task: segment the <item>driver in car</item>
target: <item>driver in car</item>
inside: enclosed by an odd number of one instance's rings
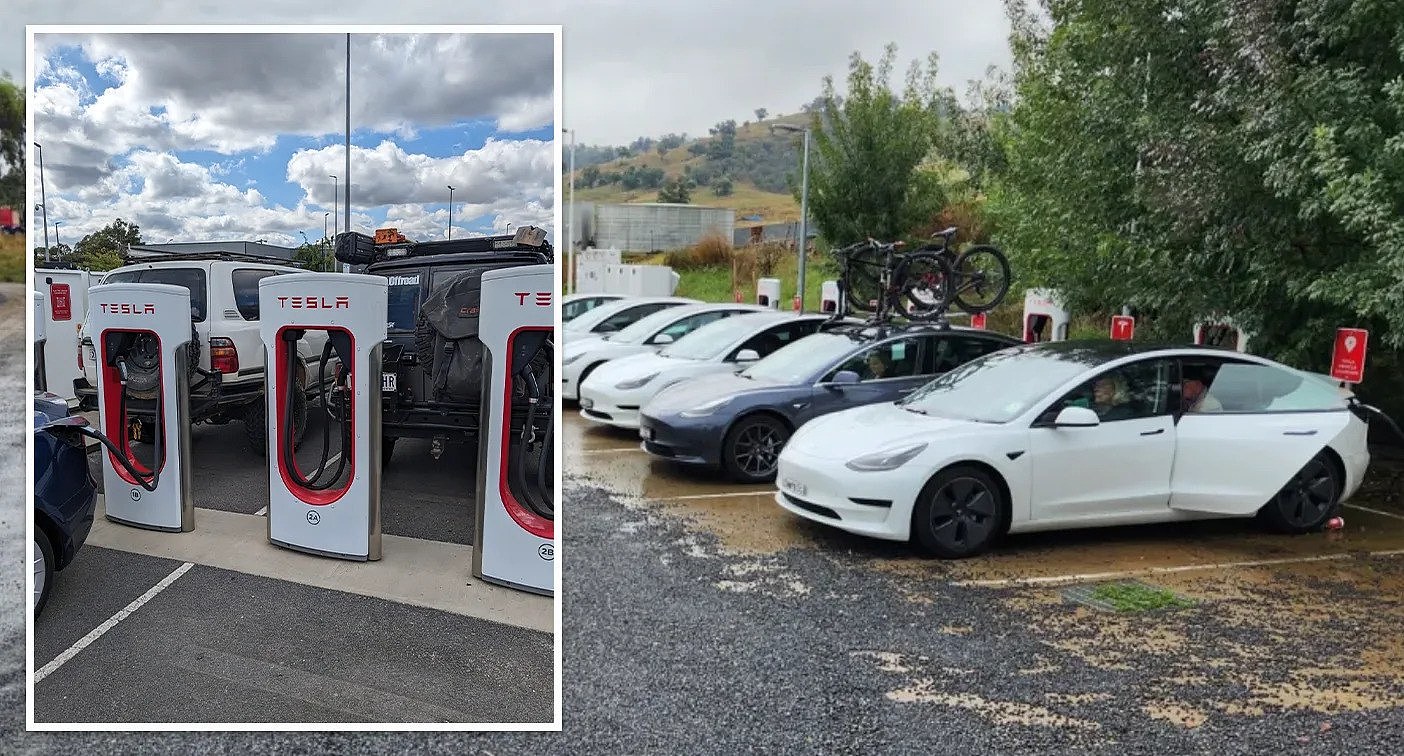
[[[867,360],[867,364],[869,375],[869,379],[874,380],[886,377],[888,371],[888,367],[886,363],[878,352],[873,352],[868,355]]]
[[[1223,408],[1220,402],[1208,393],[1208,388],[1203,375],[1199,374],[1188,374],[1184,379],[1181,390],[1183,407],[1185,412],[1199,413],[1206,412],[1221,412]]]

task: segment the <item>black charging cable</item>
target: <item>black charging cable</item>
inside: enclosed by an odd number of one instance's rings
[[[280,445],[284,466],[293,482],[302,488],[313,491],[328,491],[340,480],[347,466],[352,444],[350,418],[350,391],[343,392],[342,400],[347,406],[341,407],[341,452],[333,475],[325,481],[321,479],[329,469],[331,426],[329,422],[324,426],[322,451],[318,466],[310,478],[301,474],[296,464],[295,453],[296,430],[293,426],[294,393],[301,390],[297,383],[296,372],[291,368],[298,362],[297,344],[305,332],[298,330],[287,330],[283,334],[286,363],[289,367],[284,392],[283,415],[285,422],[280,431],[283,437]],[[325,407],[328,402],[326,372],[332,353],[337,353],[343,366],[349,365],[350,340],[343,334],[333,331],[324,346],[319,365],[319,398]]]

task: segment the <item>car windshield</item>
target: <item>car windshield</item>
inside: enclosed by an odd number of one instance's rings
[[[595,307],[567,322],[563,327],[567,330],[589,331],[611,315],[638,303],[627,300],[618,300],[613,302],[607,302]]]
[[[189,290],[193,322],[203,322],[206,317],[207,300],[206,293],[206,278],[204,270],[199,268],[153,268],[111,272],[103,279],[103,283],[155,283],[181,286]]]
[[[863,343],[850,337],[831,333],[821,333],[798,340],[779,349],[741,372],[741,376],[762,380],[793,384],[804,380],[849,354]]]
[[[1015,348],[990,354],[953,369],[916,390],[899,404],[908,410],[944,418],[991,423],[1005,423],[1022,414],[1063,384],[1101,363],[1102,359],[1091,350],[1071,350],[1053,351]]]
[[[563,303],[561,308],[563,321],[569,322],[601,305],[615,300],[605,297],[586,297]]]
[[[415,321],[420,295],[420,274],[416,272],[411,274],[399,274],[387,276],[388,284],[388,328],[392,331],[413,331],[416,325]]]
[[[674,322],[687,316],[695,313],[695,311],[679,312],[679,308],[666,308],[639,319],[621,330],[604,337],[612,343],[626,343],[630,344],[641,343],[650,336]]]
[[[708,360],[719,356],[735,342],[755,331],[757,327],[757,323],[744,315],[715,321],[694,331],[661,350],[660,355],[673,358],[699,360]]]

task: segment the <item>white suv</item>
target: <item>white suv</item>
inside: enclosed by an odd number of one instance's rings
[[[265,366],[265,356],[259,329],[259,282],[267,276],[303,272],[301,268],[220,257],[211,259],[156,260],[121,267],[105,273],[100,283],[158,283],[184,286],[190,291],[193,333],[189,416],[190,423],[222,424],[235,419],[242,421],[247,439],[256,452],[266,451]],[[317,377],[326,333],[310,330],[298,344],[304,364],[299,371],[299,381],[303,388],[294,410],[298,441],[305,431],[307,399],[318,394]],[[91,372],[98,362],[86,318],[81,333],[80,368],[84,376],[75,380],[75,392],[85,408],[96,407],[95,375]],[[137,374],[129,383],[155,383],[154,365],[147,368],[153,375],[141,375],[142,365],[130,368]],[[332,383],[339,363],[334,358],[327,367],[328,384]],[[141,418],[144,402],[129,403],[129,412]],[[142,439],[150,437],[150,420],[142,421]]]

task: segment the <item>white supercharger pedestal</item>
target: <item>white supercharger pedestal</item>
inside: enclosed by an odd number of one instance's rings
[[[151,462],[156,474],[154,490],[148,490],[104,447],[103,475],[106,517],[114,522],[153,530],[190,531],[194,526],[190,445],[188,352],[192,336],[190,293],[184,286],[146,283],[117,283],[94,286],[89,293],[90,331],[97,359],[96,365],[99,423],[103,432],[143,477],[153,472],[131,454],[125,405],[132,402],[120,380],[123,362],[130,376],[133,365],[158,367],[155,431],[160,435],[161,454]]]
[[[1193,330],[1193,344],[1200,345],[1227,346],[1241,353],[1247,353],[1248,343],[1253,336],[1242,328],[1230,318],[1214,318],[1195,324]]]
[[[514,496],[508,478],[508,461],[511,438],[511,387],[508,374],[513,363],[512,352],[517,338],[532,331],[554,332],[554,273],[551,265],[532,265],[487,271],[482,275],[479,338],[485,347],[484,370],[490,375],[484,386],[480,432],[476,524],[477,542],[473,550],[473,574],[482,580],[537,593],[554,594],[555,518],[543,517]]]
[[[780,280],[775,278],[762,278],[757,281],[757,305],[780,309],[781,284]]]
[[[1026,292],[1023,316],[1023,338],[1024,342],[1067,340],[1070,323],[1070,313],[1063,305],[1061,297],[1054,291],[1039,289],[1031,289]]]
[[[838,311],[839,305],[839,291],[838,282],[833,280],[826,280],[821,283],[821,297],[820,312],[827,313],[834,313]]]
[[[297,273],[263,278],[260,282],[260,334],[265,348],[269,493],[267,524],[269,541],[282,548],[363,562],[381,559],[380,495],[381,491],[381,350],[387,335],[387,279],[381,276],[344,273]],[[348,384],[350,412],[341,422],[350,424],[351,444],[339,453],[349,455],[348,472],[323,491],[303,485],[295,478],[313,475],[314,470],[299,470],[295,457],[291,465],[283,453],[287,434],[286,402],[289,397],[289,375],[297,360],[289,360],[288,347],[297,355],[296,344],[284,338],[318,330],[327,332],[328,341],[349,346]],[[306,368],[308,385],[315,385],[319,377],[321,353]],[[331,365],[327,367],[328,381],[335,374]],[[323,460],[335,468],[337,461]]]
[[[45,358],[45,349],[47,340],[45,311],[46,307],[46,296],[41,292],[32,292],[32,320],[33,324],[35,357],[34,361],[35,391],[47,391],[47,384]]]

